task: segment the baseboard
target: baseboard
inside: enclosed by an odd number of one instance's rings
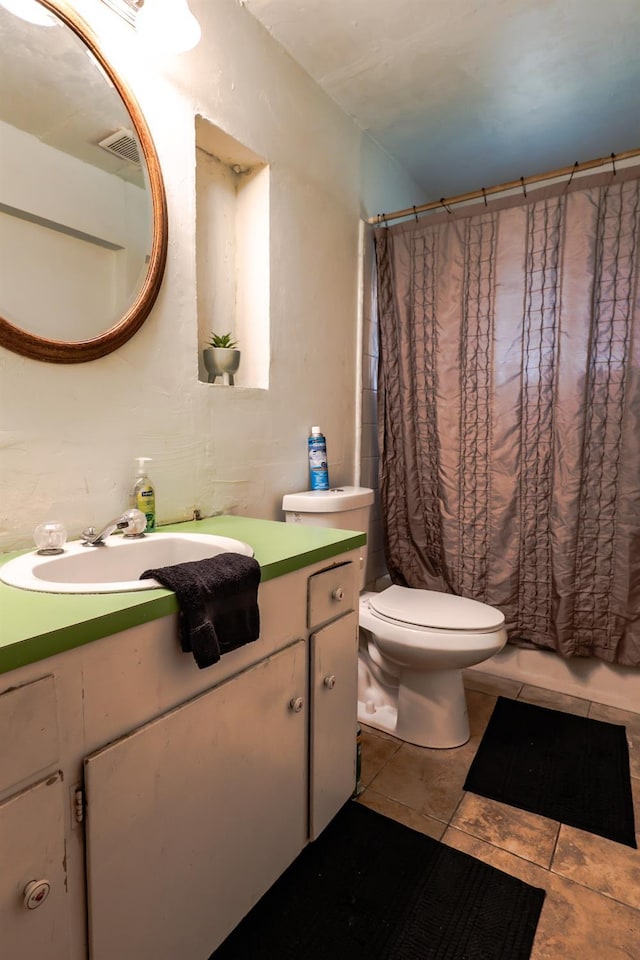
[[[592,658],[579,658],[565,659],[551,651],[522,649],[509,644],[504,650],[489,660],[469,669],[537,686],[637,713],[640,709],[640,669],[619,666]]]

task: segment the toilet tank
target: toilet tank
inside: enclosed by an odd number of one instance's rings
[[[282,506],[285,516],[286,522],[365,532],[369,534],[369,519],[372,505],[374,501],[374,491],[368,488],[349,486],[345,486],[323,491],[317,490],[287,494],[283,497]],[[366,571],[367,545],[360,547],[361,590],[364,586]]]

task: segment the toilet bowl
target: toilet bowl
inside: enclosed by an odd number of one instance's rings
[[[387,732],[405,741],[426,747],[447,748],[461,745],[469,739],[469,727],[462,675],[463,669],[488,659],[503,648],[507,640],[503,614],[489,605],[472,600],[438,592],[393,585],[379,593],[361,592],[359,608],[358,717],[360,722]],[[356,487],[342,487],[326,491],[309,491],[285,495],[282,505],[287,522],[315,525],[368,532],[369,516],[374,497],[372,489]],[[365,585],[366,545],[361,552],[361,588]]]
[[[402,740],[426,747],[447,748],[461,745],[469,739],[469,726],[462,674],[463,669],[488,659],[504,647],[507,637],[502,613],[491,606],[468,599],[436,592],[393,585],[380,593],[361,593],[359,613],[360,638],[359,651],[358,719],[364,723],[392,734]]]

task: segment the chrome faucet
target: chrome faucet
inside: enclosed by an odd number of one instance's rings
[[[134,508],[127,511],[119,517],[109,522],[97,533],[93,527],[88,527],[82,534],[83,546],[106,546],[105,539],[116,530],[124,530],[126,537],[134,538],[144,536],[144,530],[146,526],[146,518],[143,512]]]

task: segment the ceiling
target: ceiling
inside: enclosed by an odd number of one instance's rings
[[[239,0],[347,113],[405,168],[424,192],[417,202],[451,196],[640,147],[640,0],[286,0]]]

